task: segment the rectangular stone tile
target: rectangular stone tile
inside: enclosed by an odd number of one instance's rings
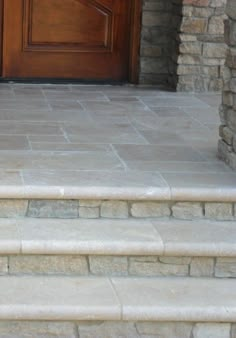
[[[87,111],[92,112],[109,112],[107,113],[116,112],[122,113],[131,112],[136,112],[145,110],[149,110],[143,103],[139,102],[110,102],[92,101],[94,102],[88,101],[83,101],[83,106]]]
[[[161,161],[130,161],[126,160],[126,165],[130,170],[134,170],[138,167],[140,171],[157,171],[161,173],[222,173],[233,172],[230,168],[222,162],[218,161],[219,162],[190,162],[184,161],[180,162],[176,161],[167,161],[169,162]]]
[[[70,219],[79,217],[78,216],[79,202],[75,200],[50,200],[45,199],[41,200],[30,200],[28,206],[27,213],[27,217],[40,218],[70,218]]]
[[[69,151],[84,152],[88,152],[111,151],[111,149],[110,145],[106,144],[90,144],[72,143],[68,143],[62,142],[64,143],[56,142],[58,143],[52,142],[31,142],[31,146],[32,150],[49,151]]]
[[[0,170],[0,185],[13,186],[20,186],[24,183],[23,182],[20,171],[14,170]]]
[[[214,107],[218,109],[221,102],[222,97],[221,93],[201,93],[194,95],[202,101],[208,104],[209,106]]]
[[[141,135],[137,133],[133,127],[129,125],[125,125],[118,127],[110,127],[94,126],[96,127],[90,125],[88,128],[79,127],[75,126],[65,126],[64,129],[68,136],[69,140],[73,143],[103,143],[126,144],[146,144],[147,142]]]
[[[64,143],[68,143],[68,142],[64,135],[29,135],[28,138],[30,142],[37,143],[60,143],[60,144]]]
[[[144,319],[147,321],[164,320],[173,321],[235,321],[235,304],[236,290],[234,286],[235,281],[231,280],[226,280],[190,278],[161,278],[157,279],[139,278],[126,279],[118,278],[112,278],[112,282],[122,304],[124,320],[140,320]]]
[[[82,106],[78,101],[74,100],[66,100],[60,99],[62,100],[52,100],[48,101],[50,106],[52,110],[73,111],[82,111],[84,110]]]
[[[31,169],[41,170],[39,169],[48,170],[117,170],[122,170],[123,168],[121,163],[113,153],[109,152],[102,151],[96,152],[55,152],[57,153],[49,152],[22,152],[18,152],[4,153],[0,153],[0,168],[6,169],[15,168],[20,170]]]
[[[159,98],[142,98],[142,100],[147,106],[152,107],[205,107],[209,107],[207,104],[197,98],[190,95],[187,96],[177,97],[169,97],[167,98],[169,99],[157,97]]]
[[[9,135],[0,135],[0,151],[3,150],[29,150],[30,148],[30,146],[27,137],[23,136]]]
[[[215,108],[210,107],[208,108],[184,108],[184,110],[188,115],[202,123],[212,123],[214,122],[218,124],[219,126],[220,122],[219,110]]]
[[[29,101],[23,100],[12,100],[8,99],[10,100],[2,100],[1,103],[0,107],[0,111],[2,110],[9,109],[14,110],[23,109],[38,110],[49,111],[50,109],[49,105],[47,103],[44,99],[40,100],[27,100]]]
[[[147,220],[123,220],[105,219],[99,220],[87,219],[68,220],[44,219],[43,223],[41,219],[27,219],[17,221],[20,230],[22,242],[22,253],[27,254],[78,254],[101,255],[109,254],[111,255],[146,254],[163,254],[163,245],[157,232],[151,223]]]
[[[26,101],[33,100],[44,100],[45,102],[45,97],[40,87],[21,87],[17,86],[19,87],[13,87],[14,96],[16,100],[21,100],[19,101],[26,100]]]
[[[111,285],[108,279],[104,278],[72,277],[49,277],[45,276],[41,277],[9,277],[1,276],[0,300],[0,318],[8,319],[29,320],[33,318],[39,320],[101,320],[105,318],[108,320],[119,320],[121,309]]]
[[[165,253],[173,256],[177,255],[181,252],[182,256],[222,256],[226,255],[233,256],[236,249],[233,244],[236,240],[236,230],[234,222],[227,221],[221,222],[217,222],[204,220],[200,221],[175,220],[174,222],[162,221],[157,221],[153,220],[152,222],[163,241],[165,248]]]
[[[58,124],[50,124],[41,122],[39,123],[22,122],[10,121],[1,121],[0,128],[0,134],[5,135],[58,135],[62,135],[62,132]]]
[[[44,94],[47,100],[52,101],[57,101],[55,100],[64,101],[75,101],[79,99],[77,93],[70,90],[65,90],[65,91],[54,89],[56,90],[49,89],[49,90],[44,88],[43,91]]]
[[[199,153],[192,148],[187,146],[180,146],[158,145],[115,145],[114,147],[117,151],[122,160],[131,162],[132,161],[151,161],[155,160],[164,161],[195,161],[193,162],[200,161],[205,161]]]
[[[168,145],[188,145],[188,144],[181,136],[174,132],[163,131],[157,130],[159,131],[153,130],[143,130],[139,132],[148,142],[149,144]]]

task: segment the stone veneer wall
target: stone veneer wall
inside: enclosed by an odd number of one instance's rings
[[[222,89],[222,77],[225,59],[224,26],[226,0],[143,0],[143,10],[142,21],[143,25],[141,37],[140,83],[163,84],[168,84],[177,88],[178,91],[217,91]]]
[[[225,39],[228,46],[226,60],[225,74],[222,104],[220,111],[221,122],[220,133],[221,140],[219,142],[219,154],[222,159],[229,164],[232,168],[236,169],[236,0],[228,0],[226,12],[229,18],[226,22],[225,29]]]

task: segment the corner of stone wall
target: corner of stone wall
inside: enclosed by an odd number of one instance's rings
[[[172,19],[171,16],[172,5],[171,0],[143,0],[142,29],[141,36],[140,59],[140,73],[139,82],[142,84],[167,84],[169,75],[169,62],[170,46],[171,42],[170,37],[170,24]]]
[[[224,25],[226,0],[182,0],[182,22],[180,28],[178,37],[179,47],[179,55],[177,61],[177,91],[220,91],[223,86],[223,79],[222,79],[224,68],[226,47],[224,40]]]
[[[220,116],[221,120],[220,133],[220,137],[218,149],[220,158],[228,164],[234,169],[236,169],[236,0],[228,0],[228,4],[226,10],[226,14],[228,15],[228,19],[225,23],[225,38],[227,45],[226,59],[226,63],[224,75],[224,84],[222,100],[222,105],[220,108]]]

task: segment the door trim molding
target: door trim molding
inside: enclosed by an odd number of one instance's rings
[[[131,28],[130,32],[129,61],[129,69],[128,80],[130,83],[137,84],[139,80],[139,66],[140,58],[139,54],[140,50],[141,25],[142,0],[131,0],[131,13],[130,24]],[[0,78],[2,75],[2,71],[3,63],[2,65],[3,49],[3,23],[4,19],[3,15],[4,9],[4,1],[8,0],[0,0]]]

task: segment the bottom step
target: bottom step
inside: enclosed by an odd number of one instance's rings
[[[122,320],[129,321],[170,321],[203,322],[236,322],[236,293],[235,280],[225,279],[218,280],[199,278],[121,278],[63,277],[11,277],[0,277],[0,320],[37,320],[70,321],[92,320],[107,321],[113,320],[118,321]]]

